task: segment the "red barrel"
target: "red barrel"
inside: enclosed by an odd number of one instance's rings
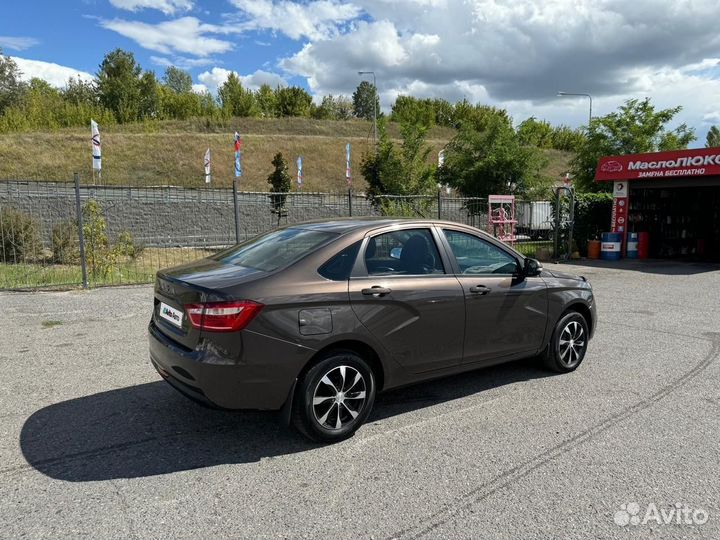
[[[649,250],[649,234],[646,232],[638,232],[637,248],[638,258],[641,259],[647,259]]]

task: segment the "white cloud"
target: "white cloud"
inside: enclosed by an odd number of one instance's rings
[[[0,48],[9,49],[20,51],[30,48],[40,43],[38,39],[32,37],[12,36],[0,36]]]
[[[153,9],[158,10],[167,15],[172,15],[178,11],[187,11],[193,8],[193,4],[192,0],[110,0],[110,3],[117,8],[132,11],[137,11],[143,9]]]
[[[201,83],[197,83],[192,85],[192,91],[196,93],[201,94],[209,91],[206,85]]]
[[[64,87],[71,77],[89,82],[95,78],[89,73],[69,67],[54,63],[15,57],[11,57],[15,62],[22,73],[21,80],[28,81],[32,78],[39,78],[46,81],[50,84],[57,87]]]
[[[209,34],[226,32],[223,28],[213,25],[205,24],[194,17],[183,17],[174,20],[153,24],[136,21],[129,21],[121,19],[103,20],[100,23],[103,27],[116,32],[135,41],[144,48],[166,54],[170,54],[174,52],[203,56],[227,52],[233,48],[232,42],[206,36]]]
[[[421,96],[476,100],[509,108],[513,115],[548,117],[552,121],[579,125],[587,122],[587,101],[555,97],[558,90],[592,93],[597,114],[607,114],[629,97],[651,97],[658,107],[685,106],[678,118],[699,127],[705,115],[715,113],[720,71],[715,58],[720,47],[720,34],[716,30],[717,0],[667,2],[660,9],[655,0],[528,0],[521,2],[499,2],[495,0],[352,0],[364,15],[335,34],[312,39],[296,53],[281,60],[280,66],[290,74],[304,76],[315,93],[350,93],[359,82],[358,70],[375,70],[383,106],[387,108],[398,93],[414,93]]]
[[[186,70],[197,67],[200,67],[220,63],[222,63],[216,59],[212,58],[189,58],[181,56],[177,56],[170,58],[162,57],[151,55],[150,59],[154,64],[165,67],[174,66]]]
[[[287,83],[280,75],[262,70],[258,70],[251,74],[247,75],[240,75],[236,72],[218,67],[213,67],[212,70],[201,73],[197,78],[208,91],[216,92],[218,87],[223,84],[231,73],[235,73],[239,78],[244,87],[254,90],[257,90],[262,84],[267,84],[274,88],[278,86],[287,86]]]
[[[270,0],[231,0],[232,4],[241,10],[242,21],[237,30],[260,30],[265,29],[280,32],[295,40],[303,38],[314,40],[327,38],[338,34],[338,27],[358,17],[361,12],[360,8],[350,3],[342,3],[335,0],[316,0],[305,3],[298,3],[285,0],[278,1]]]

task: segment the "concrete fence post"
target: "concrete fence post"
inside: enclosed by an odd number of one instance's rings
[[[438,188],[437,195],[437,216],[439,220],[442,219],[442,201],[441,190],[442,189]]]
[[[76,204],[76,212],[78,231],[79,251],[82,275],[82,287],[86,289],[89,287],[85,249],[84,234],[83,219],[80,192],[79,173],[75,172],[74,176],[75,200]]]

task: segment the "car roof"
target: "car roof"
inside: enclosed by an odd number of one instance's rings
[[[444,224],[456,226],[468,226],[459,223],[441,220],[406,218],[394,218],[378,217],[376,218],[344,218],[328,221],[328,220],[304,222],[290,225],[286,228],[299,228],[323,231],[333,232],[341,234],[357,231],[362,229],[369,230],[396,225],[409,225],[414,224],[421,225]]]

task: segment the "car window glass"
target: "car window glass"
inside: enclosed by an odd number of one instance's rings
[[[416,275],[439,274],[445,273],[443,264],[435,242],[429,229],[407,229],[381,234],[370,238],[366,247],[364,257],[366,267],[369,275]]]
[[[460,273],[472,275],[483,274],[514,274],[518,268],[518,264],[515,258],[496,246],[473,235],[453,230],[444,230],[444,234],[457,261]]]
[[[299,228],[288,228],[275,231],[268,234],[238,245],[210,257],[210,258],[226,264],[232,264],[269,272],[293,263],[322,245],[337,237],[336,233]]]
[[[359,241],[342,250],[331,258],[318,269],[318,273],[327,279],[338,281],[343,281],[348,279],[352,270],[354,264],[360,247],[361,241]]]

